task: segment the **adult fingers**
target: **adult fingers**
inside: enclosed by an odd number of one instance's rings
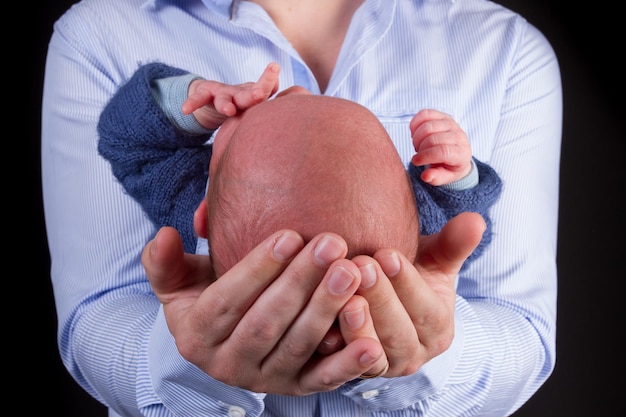
[[[338,315],[346,303],[355,293],[360,283],[359,269],[351,262],[345,259],[338,259],[330,265],[319,285],[316,287],[308,300],[301,300],[306,304],[287,328],[282,338],[266,362],[267,367],[271,368],[276,372],[282,372],[284,366],[302,367],[306,363],[333,326]],[[291,298],[299,296],[292,294]]]
[[[424,363],[448,348],[454,335],[454,316],[455,294],[454,276],[431,272],[431,276],[427,277],[419,271],[403,256],[399,252],[385,249],[376,253],[375,257],[384,273],[389,279],[393,286],[394,290],[411,321],[413,332],[409,335],[415,336],[418,341],[411,352],[410,344],[416,342],[410,337],[405,344],[396,343],[396,351],[403,352],[408,359],[401,363],[406,367],[401,372],[410,373],[417,371]],[[381,336],[384,345],[386,346],[385,339]]]
[[[330,355],[319,355],[313,358],[301,371],[297,386],[299,391],[295,395],[303,395],[335,389],[349,381],[354,380],[376,366],[377,362],[384,358],[384,351],[378,340],[365,337],[361,337],[346,345],[343,349]]]
[[[421,363],[417,358],[421,355],[420,341],[413,322],[395,287],[383,271],[376,258],[365,256],[357,256],[352,260],[361,270],[362,284],[357,293],[367,300],[369,310],[377,336],[384,348],[386,356],[389,362],[389,367],[386,376],[396,376],[407,375],[416,371]],[[423,282],[418,281],[413,284],[426,287]],[[376,257],[380,256],[383,251],[375,253]]]
[[[361,338],[369,338],[380,342],[372,317],[370,313],[368,301],[363,296],[354,295],[346,304],[339,314],[338,318],[344,341],[348,344]],[[366,371],[361,374],[361,378],[370,378],[376,376],[387,376],[390,363],[385,353]]]
[[[256,356],[261,355],[269,357],[264,361],[267,368],[272,369],[288,367],[297,367],[305,363],[314,351],[330,328],[340,308],[359,285],[358,271],[354,265],[343,258],[347,252],[347,244],[338,235],[327,233],[314,237],[289,264],[276,280],[261,293],[233,331],[234,338],[241,341],[257,339],[254,346],[249,346],[244,355]]]

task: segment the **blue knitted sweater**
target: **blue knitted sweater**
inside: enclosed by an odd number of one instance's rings
[[[99,141],[98,148],[101,155],[111,163],[113,173],[129,194],[141,204],[148,217],[157,227],[173,226],[180,232],[186,252],[194,253],[197,239],[193,226],[193,215],[205,193],[212,148],[206,144],[211,135],[191,135],[178,129],[170,122],[153,97],[151,87],[152,80],[188,73],[161,63],[152,63],[140,67],[130,80],[119,89],[102,112],[98,126]],[[481,254],[492,238],[492,229],[488,211],[500,194],[502,184],[498,174],[489,166],[475,159],[480,179],[478,186],[464,190],[452,190],[427,184],[419,179],[423,168],[409,164],[408,168],[420,216],[420,233],[426,235],[438,232],[448,220],[462,212],[478,212],[486,220],[487,228],[479,245],[465,263],[464,268]]]

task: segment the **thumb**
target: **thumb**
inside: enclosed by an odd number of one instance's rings
[[[419,244],[418,263],[421,267],[428,269],[436,269],[448,274],[457,274],[462,265],[467,258],[478,245],[486,228],[486,223],[480,214],[471,212],[464,212],[449,220],[439,233],[422,237]]]
[[[147,276],[156,295],[164,305],[178,298],[190,296],[189,292],[199,295],[212,281],[212,273],[210,257],[205,255],[185,254],[181,238],[177,230],[171,227],[162,227],[153,240],[149,242],[144,248],[141,259]]]

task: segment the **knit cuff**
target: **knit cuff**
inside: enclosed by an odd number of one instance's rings
[[[191,82],[202,77],[192,74],[185,74],[185,75],[169,77],[153,80],[152,85],[152,92],[155,100],[171,122],[179,129],[188,134],[193,135],[199,135],[212,133],[212,131],[205,128],[200,124],[192,114],[186,115],[182,113],[182,105],[188,96],[188,89]]]

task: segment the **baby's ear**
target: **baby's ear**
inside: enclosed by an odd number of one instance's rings
[[[207,227],[208,223],[208,206],[207,199],[204,197],[196,210],[194,214],[194,229],[196,234],[200,237],[206,239],[208,235]]]

